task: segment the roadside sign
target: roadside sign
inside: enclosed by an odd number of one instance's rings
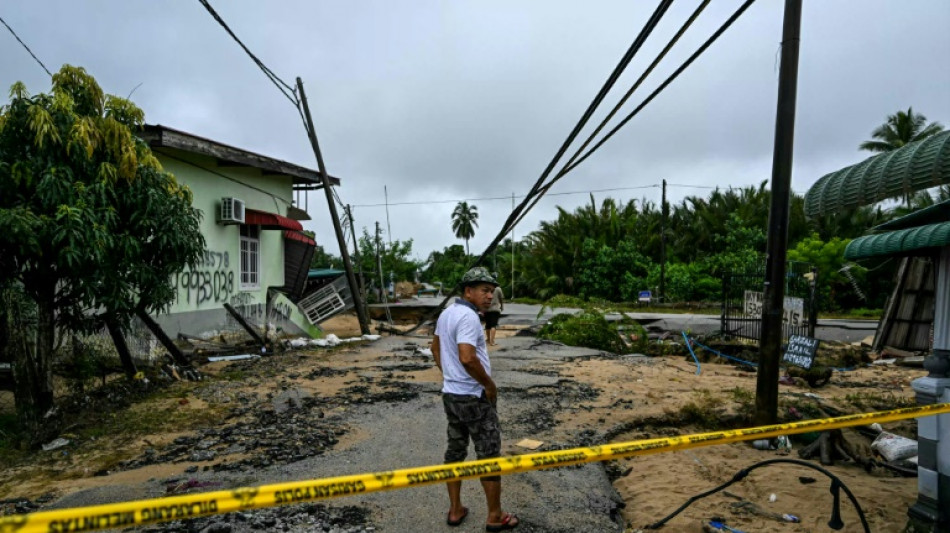
[[[805,369],[809,369],[813,363],[820,340],[808,337],[797,335],[791,335],[786,350],[783,356],[783,361],[790,364],[801,367]]]

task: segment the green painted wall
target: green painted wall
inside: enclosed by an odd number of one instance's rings
[[[202,263],[196,269],[186,269],[173,279],[179,295],[168,313],[156,318],[172,330],[198,335],[212,331],[236,329],[223,310],[223,303],[230,303],[252,323],[261,324],[265,322],[267,288],[284,285],[284,247],[283,230],[260,230],[260,282],[257,288],[242,288],[240,282],[240,226],[219,224],[217,220],[221,197],[234,197],[244,201],[246,208],[286,215],[292,198],[292,178],[284,176],[262,175],[260,170],[247,167],[220,167],[213,158],[167,149],[178,160],[155,153],[165,169],[173,174],[179,182],[188,186],[193,191],[193,205],[202,212],[201,231],[206,240],[206,249]],[[270,321],[288,332],[312,332],[313,327],[289,300],[283,298],[280,305],[276,305]]]

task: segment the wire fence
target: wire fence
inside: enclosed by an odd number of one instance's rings
[[[104,327],[98,331],[85,335],[68,334],[58,335],[51,363],[52,373],[52,387],[54,399],[88,391],[105,384],[110,378],[122,374],[122,366],[112,338]],[[124,335],[136,367],[153,366],[165,352],[145,325],[136,318]],[[16,411],[15,388],[12,365],[15,355],[12,351],[23,347],[11,346],[4,353],[4,360],[0,360],[0,416],[14,415]],[[35,330],[31,330],[32,323],[27,321],[24,329],[17,333],[22,336],[35,335]]]

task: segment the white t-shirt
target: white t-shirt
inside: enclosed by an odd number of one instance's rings
[[[436,326],[435,335],[439,336],[443,377],[442,392],[463,395],[481,396],[484,389],[465,369],[459,358],[458,344],[467,344],[475,347],[477,357],[487,374],[491,376],[491,368],[484,333],[475,306],[464,300],[458,298],[455,303],[447,308],[441,313]]]

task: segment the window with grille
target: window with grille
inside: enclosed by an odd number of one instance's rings
[[[240,225],[240,289],[256,289],[260,287],[260,240],[259,238],[260,230],[259,226]]]

